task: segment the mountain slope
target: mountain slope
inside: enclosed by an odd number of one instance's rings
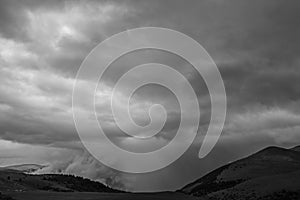
[[[300,145],[298,146],[296,146],[294,147],[290,149],[294,151],[300,152]]]
[[[68,192],[110,192],[115,193],[120,191],[112,189],[106,186],[99,182],[89,180],[84,178],[71,175],[48,174],[40,175],[27,174],[17,170],[7,169],[2,168],[0,171],[0,192],[13,192],[36,191],[45,191]]]
[[[287,195],[287,196],[300,194],[300,152],[293,150],[276,147],[268,147],[248,157],[226,165],[217,169],[192,183],[184,187],[181,191],[187,194],[213,199],[244,199],[249,198],[260,199],[268,199],[268,195],[275,199],[272,195],[279,196],[283,199],[282,195]]]

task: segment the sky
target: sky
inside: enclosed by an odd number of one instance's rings
[[[175,190],[196,179],[219,166],[255,152],[264,147],[271,145],[290,147],[300,145],[300,40],[299,1],[271,0],[262,1],[230,0],[193,0],[181,1],[177,0],[101,1],[76,1],[0,0],[0,166],[24,163],[36,163],[48,165],[40,173],[59,172],[75,174],[97,180],[116,188],[132,191],[150,191]],[[124,71],[135,65],[151,62],[156,62],[172,66],[187,77],[196,92],[201,110],[201,118],[198,136],[193,144],[183,156],[171,165],[158,171],[144,174],[132,174],[116,171],[98,162],[85,149],[81,143],[75,128],[72,111],[72,92],[76,74],[83,60],[94,47],[110,36],[129,29],[148,26],[163,27],[179,31],[193,38],[203,46],[214,60],[221,73],[227,93],[227,117],[221,137],[212,152],[203,159],[198,159],[198,151],[201,144],[202,133],[208,128],[210,114],[210,101],[206,85],[190,64],[174,54],[157,50],[143,50],[129,53],[115,61],[106,72],[103,87],[97,88],[96,103],[97,117],[109,134],[110,138],[121,146],[137,152],[163,146],[173,138],[179,123],[179,104],[172,92],[158,85],[140,87],[133,96],[130,105],[131,113],[137,124],[146,125],[149,121],[148,110],[151,105],[158,103],[165,106],[168,116],[165,126],[159,136],[148,146],[132,142],[128,137],[124,137],[113,121],[109,107],[109,96],[113,86]],[[83,85],[82,94],[84,102],[84,92],[89,91],[88,85]],[[119,95],[120,107],[125,107],[120,90]],[[91,112],[82,107],[82,112]]]

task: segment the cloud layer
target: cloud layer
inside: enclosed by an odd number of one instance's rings
[[[282,0],[262,1],[257,0],[249,2],[241,0],[183,1],[43,1],[32,0],[18,1],[0,0],[0,142],[4,145],[1,149],[1,165],[10,164],[14,162],[44,162],[49,159],[53,164],[47,170],[55,172],[58,168],[67,173],[73,173],[89,177],[117,187],[127,187],[134,190],[174,189],[220,164],[247,154],[266,145],[290,146],[299,144],[300,110],[300,60],[299,56],[300,46],[299,2]],[[74,126],[71,103],[72,89],[76,74],[83,59],[97,44],[113,34],[132,28],[143,26],[159,26],[178,30],[192,37],[205,47],[217,64],[223,77],[227,93],[228,103],[227,119],[224,132],[218,146],[207,159],[209,164],[197,160],[198,140],[185,157],[164,170],[146,175],[138,175],[120,174],[103,166],[83,151]],[[104,81],[105,85],[97,91],[97,116],[117,143],[125,146],[132,145],[115,125],[108,107],[111,88],[117,78],[130,66],[154,61],[172,66],[189,78],[199,98],[202,115],[200,132],[206,130],[210,115],[210,104],[206,87],[202,79],[189,64],[173,55],[156,51],[142,51],[129,54],[118,60],[111,66],[116,70],[107,71],[107,77]],[[154,103],[162,103],[167,109],[169,118],[158,140],[153,142],[162,147],[173,137],[178,125],[178,103],[172,94],[164,88],[155,86],[141,88],[135,95],[131,103],[131,112],[136,123],[145,124],[149,123],[148,108]],[[192,170],[185,170],[189,174],[178,175],[180,170],[185,169],[184,162],[196,163]],[[162,177],[173,177],[175,173],[179,177],[162,185]],[[82,95],[89,90],[88,83],[82,80]],[[34,154],[32,148],[44,149]],[[124,106],[120,93],[120,107]],[[72,158],[65,162],[60,161],[68,157]],[[81,112],[91,112],[83,107]],[[226,152],[221,157],[219,152]],[[74,155],[80,151],[80,156]],[[233,151],[234,147],[240,151]]]

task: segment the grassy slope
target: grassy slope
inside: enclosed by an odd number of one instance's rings
[[[27,174],[13,170],[2,169],[0,172],[0,191],[5,195],[11,197],[15,200],[51,200],[55,199],[62,200],[95,200],[99,199],[114,200],[120,199],[124,200],[128,199],[133,200],[139,200],[143,199],[148,200],[170,200],[195,199],[195,197],[190,196],[179,193],[168,192],[160,193],[137,193],[139,194],[121,192],[107,187],[100,183],[78,177],[66,175],[33,175]],[[0,200],[2,200],[1,195]]]
[[[285,195],[292,199],[290,195],[300,195],[300,152],[276,147],[269,147],[248,157],[229,164],[217,169],[194,182],[186,186],[181,190],[185,193],[200,196],[206,199],[232,199],[230,200],[239,199],[269,199],[266,197],[275,198],[274,194],[285,200],[285,198],[279,195]]]
[[[116,192],[120,192],[120,191],[112,189],[98,182],[89,180],[90,179],[85,179],[81,177],[77,177],[70,175],[57,175],[53,174],[37,175],[32,175],[13,170],[0,170],[0,192],[16,192],[33,191],[42,190],[46,191],[67,192],[112,192],[110,193]]]

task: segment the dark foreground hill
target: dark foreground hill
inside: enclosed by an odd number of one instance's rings
[[[299,146],[291,149],[287,149],[276,147],[268,147],[248,157],[226,165],[215,170],[185,187],[180,191],[194,196],[203,197],[200,199],[233,200],[247,199],[260,200],[264,200],[268,199],[273,200],[300,200],[300,155]]]
[[[300,152],[300,145],[298,146],[296,146],[290,149],[292,150]]]
[[[80,192],[52,192],[38,191],[33,192],[20,192],[8,194],[15,200],[199,200],[198,198],[180,193],[171,192],[157,193],[112,193]],[[7,200],[12,200],[10,199],[4,199]]]
[[[115,193],[120,191],[112,189],[104,185],[99,182],[89,180],[81,177],[77,177],[72,175],[46,174],[40,175],[27,174],[20,171],[10,169],[2,168],[0,171],[0,192],[14,192],[37,191],[44,191],[67,192],[108,192]]]
[[[24,167],[17,166],[18,170],[14,167],[13,171],[10,167],[0,168],[0,200],[101,200],[99,199],[111,200],[180,200],[184,199],[189,200],[193,200],[197,198],[180,193],[171,192],[153,193],[130,193],[112,189],[98,182],[71,175],[45,174],[39,175],[27,174],[23,172]],[[31,167],[32,166],[26,165],[26,170]]]

